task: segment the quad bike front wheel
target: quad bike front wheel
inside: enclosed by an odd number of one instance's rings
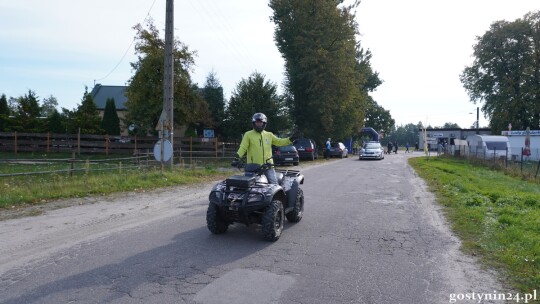
[[[282,202],[278,200],[273,200],[271,204],[265,209],[261,222],[262,228],[261,228],[264,239],[268,241],[277,241],[282,233],[284,222],[284,211]]]
[[[304,210],[304,199],[303,190],[299,188],[298,189],[293,210],[286,214],[286,217],[289,222],[293,222],[295,223],[299,222],[302,218]]]
[[[217,205],[213,204],[214,203],[209,203],[209,206],[208,206],[206,219],[207,223],[207,228],[214,234],[221,234],[226,232],[229,226],[226,221],[225,221],[220,217],[219,212]]]

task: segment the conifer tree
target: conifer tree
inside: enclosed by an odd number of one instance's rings
[[[120,135],[120,120],[118,116],[115,104],[114,98],[109,98],[106,102],[106,106],[104,111],[104,115],[101,123],[101,127],[105,132],[106,134],[111,135]]]

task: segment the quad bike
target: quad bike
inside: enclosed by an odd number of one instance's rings
[[[244,175],[234,175],[215,185],[210,193],[206,219],[208,229],[214,234],[221,234],[226,232],[229,226],[234,223],[242,223],[247,226],[259,223],[264,240],[275,241],[279,239],[283,229],[284,217],[290,222],[299,222],[302,218],[304,207],[304,198],[303,191],[298,186],[304,182],[304,176],[297,170],[287,170],[275,169],[278,184],[269,184],[264,172],[268,169],[274,167],[272,163],[258,164],[246,164],[240,161],[231,165],[244,169]]]

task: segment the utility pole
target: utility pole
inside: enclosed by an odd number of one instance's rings
[[[173,66],[174,62],[173,58],[174,32],[174,0],[166,0],[166,18],[165,33],[164,76],[163,87],[164,91],[163,110],[161,117],[164,127],[162,131],[163,137],[162,142],[167,138],[171,143],[173,152],[170,161],[171,166],[173,165],[174,155],[174,144],[173,140],[174,132],[174,120],[173,111],[174,91],[173,87],[174,81],[174,68]]]

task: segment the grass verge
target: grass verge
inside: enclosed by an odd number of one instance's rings
[[[40,204],[59,199],[109,194],[114,192],[131,191],[143,191],[165,187],[199,183],[222,179],[232,173],[221,169],[226,165],[217,163],[209,163],[201,166],[185,168],[180,166],[168,167],[162,172],[159,168],[145,167],[127,169],[90,172],[77,172],[71,175],[64,173],[58,173],[22,176],[0,177],[0,208],[11,208],[26,205]]]
[[[445,211],[455,233],[459,235],[463,243],[464,252],[478,256],[486,264],[496,268],[506,277],[506,281],[521,292],[531,292],[540,286],[540,188],[538,183],[522,180],[491,169],[470,163],[465,160],[440,157],[425,158],[420,157],[409,159],[409,163],[426,182],[441,204],[445,207]]]

